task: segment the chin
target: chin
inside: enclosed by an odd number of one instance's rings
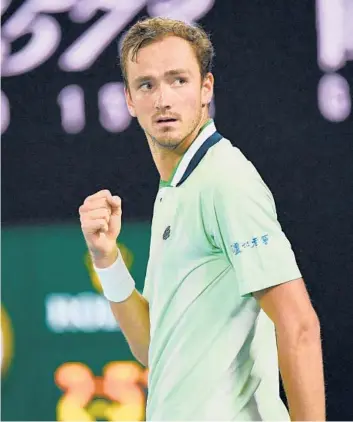
[[[174,131],[154,131],[154,133],[151,133],[152,137],[153,140],[159,145],[166,148],[174,148],[178,146],[182,141],[184,137],[183,134],[178,131],[172,130]]]
[[[174,137],[169,137],[163,136],[165,137],[159,136],[154,138],[155,142],[160,146],[164,148],[170,149],[174,149],[178,147],[182,142],[182,138],[173,136]]]

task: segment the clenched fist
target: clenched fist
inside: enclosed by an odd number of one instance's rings
[[[101,268],[107,267],[114,263],[118,254],[118,250],[116,241],[121,229],[121,217],[122,213],[121,200],[118,196],[112,196],[109,190],[102,190],[86,198],[84,202],[79,209],[80,219],[82,231],[89,250],[95,265]]]

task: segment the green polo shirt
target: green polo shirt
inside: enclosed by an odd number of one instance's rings
[[[149,259],[144,290],[144,294],[150,305],[151,339],[149,353],[149,390],[146,415],[148,421],[226,421],[249,420],[289,420],[288,413],[279,395],[279,375],[275,333],[273,324],[260,308],[251,293],[301,277],[291,246],[277,219],[275,204],[271,193],[254,167],[230,141],[219,135],[212,120],[203,129],[184,155],[168,183],[161,183],[154,205]]]

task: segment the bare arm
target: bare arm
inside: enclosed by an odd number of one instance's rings
[[[109,190],[102,190],[86,198],[79,210],[82,231],[96,269],[103,269],[111,267],[116,261],[119,255],[119,251],[116,242],[121,230],[121,220],[122,212],[121,199],[117,196],[112,196]],[[110,301],[110,305],[113,313],[134,355],[143,365],[147,366],[150,337],[149,304],[135,288],[132,282],[132,288],[128,290],[127,295],[117,302]],[[116,277],[116,288],[119,289],[119,272]],[[115,295],[109,297],[115,299]]]
[[[325,392],[321,341],[319,320],[310,302],[309,297],[302,279],[297,279],[265,290],[254,294],[262,308],[275,324],[276,330],[280,371],[288,403],[290,416],[292,421],[325,421]]]
[[[135,289],[131,295],[125,301],[117,303],[110,301],[110,306],[114,316],[120,327],[126,339],[135,358],[142,364],[147,367],[148,365],[148,352],[150,340],[150,330],[149,309],[149,305],[146,299]],[[99,259],[94,259],[94,263],[97,268],[106,268],[113,264],[117,258],[119,252],[116,246],[112,252],[108,257]]]
[[[126,339],[135,358],[142,364],[147,367],[148,365],[148,352],[150,340],[149,304],[145,298],[135,289],[131,296],[126,301],[118,303],[110,302],[110,305],[115,318],[119,325]]]

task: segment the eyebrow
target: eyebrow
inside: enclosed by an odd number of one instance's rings
[[[164,73],[164,76],[174,76],[184,74],[189,74],[190,72],[188,70],[184,69],[173,69]],[[141,76],[137,78],[134,80],[134,84],[138,85],[139,84],[150,80],[155,78],[151,75],[144,75],[146,76]]]
[[[188,70],[184,69],[175,69],[165,72],[165,76],[171,76],[183,74],[190,73]]]

